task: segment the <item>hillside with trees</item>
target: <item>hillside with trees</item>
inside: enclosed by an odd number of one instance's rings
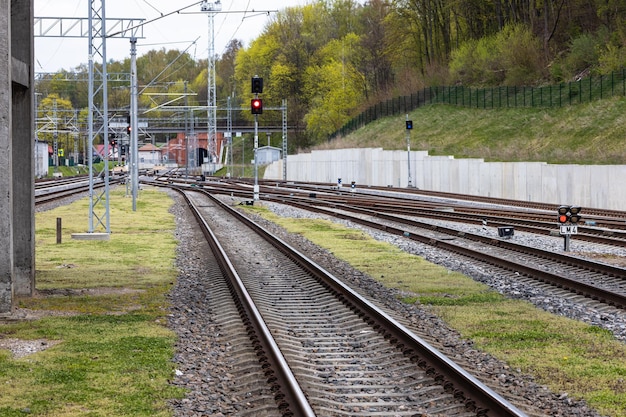
[[[326,141],[328,136],[369,105],[393,97],[408,94],[428,86],[458,85],[475,86],[541,86],[614,71],[626,67],[626,2],[621,0],[443,0],[319,0],[304,6],[284,9],[276,14],[258,37],[247,48],[234,39],[223,54],[217,57],[216,91],[219,108],[225,109],[228,97],[233,107],[246,107],[251,97],[250,78],[255,75],[265,78],[263,97],[266,107],[280,106],[284,98],[288,102],[288,125],[296,130],[290,136],[290,151],[309,148]],[[163,93],[188,92],[187,106],[207,105],[207,60],[195,61],[186,51],[152,50],[137,59],[141,109],[151,109],[150,118],[184,118],[182,114],[162,111],[158,107],[168,99]],[[69,100],[77,110],[87,107],[87,67],[81,67],[72,72],[63,72],[39,81],[38,92]],[[109,106],[121,114],[128,109],[129,95],[128,82],[109,82]],[[129,73],[130,61],[108,63],[109,73]],[[268,111],[263,114],[263,123],[280,125],[281,113]],[[235,117],[250,118],[249,112],[236,112]]]

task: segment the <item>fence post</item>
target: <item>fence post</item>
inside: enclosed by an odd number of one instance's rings
[[[506,105],[507,109],[509,106],[509,91],[508,84],[505,88]]]

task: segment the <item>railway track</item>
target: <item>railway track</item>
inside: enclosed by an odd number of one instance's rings
[[[517,244],[509,241],[460,231],[456,229],[438,226],[400,217],[349,208],[347,210],[319,208],[312,204],[286,203],[307,210],[340,218],[390,233],[398,235],[452,252],[547,283],[619,308],[626,308],[626,269],[606,264]],[[357,211],[360,215],[349,215],[350,211]]]
[[[402,215],[414,215],[418,213],[422,217],[476,224],[486,221],[493,226],[513,226],[522,231],[539,234],[548,234],[555,231],[557,205],[535,203],[527,204],[517,201],[504,206],[509,200],[495,199],[477,196],[474,201],[469,200],[475,196],[461,196],[452,193],[455,199],[444,199],[449,193],[431,193],[409,189],[393,190],[371,187],[353,192],[333,187],[320,187],[303,184],[267,183],[264,189],[269,195],[285,195],[316,198],[329,204],[341,204],[373,209],[384,212]],[[579,226],[579,234],[577,238],[591,242],[626,247],[626,212],[583,208],[583,220]],[[419,198],[423,195],[437,195],[436,200]]]
[[[326,196],[297,193],[275,193],[271,186],[261,192],[263,200],[285,204],[349,221],[404,237],[479,261],[553,286],[621,309],[626,308],[626,269],[597,262],[517,244],[505,240],[473,234],[418,221],[413,217],[388,214],[378,207],[383,205],[382,198],[377,198],[377,207],[373,208],[360,208],[358,204],[343,204],[328,201]],[[245,196],[246,186],[236,186],[208,184],[203,187],[213,192],[226,193],[230,190],[231,195]],[[421,211],[415,211],[413,215],[421,215]],[[606,240],[599,240],[606,245]]]
[[[370,186],[358,187],[358,193],[363,193],[367,195],[374,195],[392,192],[397,194],[399,199],[408,200],[425,200],[429,199],[451,201],[465,202],[467,206],[474,206],[479,203],[504,207],[509,207],[508,212],[513,208],[522,208],[524,211],[516,210],[521,213],[525,211],[555,212],[559,205],[545,203],[472,195],[468,195],[446,192],[424,190],[415,188],[401,188]],[[584,212],[590,219],[602,219],[607,220],[609,224],[614,224],[622,229],[626,229],[626,211],[600,209],[596,208],[584,208]],[[302,183],[264,180],[259,183],[270,186],[279,184],[283,187],[313,191],[337,190],[337,185],[325,183]],[[342,187],[344,192],[349,187]]]
[[[260,188],[262,199],[269,200],[282,197],[307,201],[314,197],[318,205],[335,206],[348,206],[403,216],[420,217],[469,224],[487,224],[492,227],[512,227],[516,230],[541,235],[552,235],[559,234],[556,219],[556,206],[538,203],[522,210],[498,205],[503,202],[499,199],[492,199],[491,203],[487,204],[488,198],[478,198],[476,203],[468,202],[469,196],[464,196],[465,200],[421,200],[416,191],[410,189],[392,190],[373,187],[359,190],[355,193],[337,187],[265,181]],[[578,225],[577,240],[604,245],[626,248],[626,212],[584,208],[583,222]],[[215,193],[229,194],[243,198],[252,198],[252,191],[250,183],[232,180],[201,183],[197,181],[175,178],[176,183],[201,185]],[[172,181],[163,177],[162,182]]]
[[[213,254],[223,256],[220,267],[228,279],[231,294],[237,294],[240,315],[245,316],[247,331],[259,350],[257,354],[266,363],[262,367],[282,415],[410,416],[419,414],[455,416],[519,416],[526,415],[398,322],[314,263],[220,201],[199,190],[177,189],[186,196],[190,209],[195,212],[206,237],[220,240],[211,244]],[[281,369],[287,363],[290,369]]]
[[[78,194],[89,192],[89,182],[88,178],[82,177],[68,178],[60,180],[50,180],[36,183],[35,192],[35,205],[40,205],[63,199]],[[125,181],[125,177],[113,177],[109,179],[109,185],[113,185],[121,183]],[[104,181],[98,178],[94,180],[94,189],[98,189],[104,187]]]

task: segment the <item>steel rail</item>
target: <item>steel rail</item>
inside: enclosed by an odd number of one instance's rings
[[[279,194],[278,187],[306,191],[315,191],[323,194],[324,199],[335,200],[348,199],[362,202],[366,205],[367,198],[381,197],[387,200],[396,201],[396,207],[422,209],[426,206],[432,206],[441,203],[427,202],[416,198],[422,195],[459,200],[457,204],[450,204],[457,213],[461,211],[468,215],[472,213],[481,218],[487,216],[493,216],[494,212],[510,213],[515,210],[495,206],[496,205],[505,205],[529,209],[538,210],[542,212],[515,212],[514,216],[524,221],[535,220],[539,223],[547,224],[556,218],[556,209],[558,205],[552,204],[527,202],[516,200],[500,199],[488,197],[426,191],[422,190],[387,187],[361,186],[355,193],[346,190],[350,187],[339,188],[335,185],[330,185],[326,183],[303,183],[266,180],[261,182],[261,186],[273,189],[275,194]],[[578,229],[590,235],[611,235],[626,239],[626,211],[600,209],[583,207],[584,218]],[[467,205],[476,202],[481,202],[494,205],[493,208],[481,207],[472,207]],[[231,184],[237,182],[248,183],[247,178],[237,180],[228,180]],[[371,191],[397,194],[382,196]],[[598,228],[599,227],[612,228],[611,233]]]
[[[432,230],[453,236],[461,236],[466,239],[494,246],[502,247],[509,250],[540,257],[546,259],[550,259],[557,262],[587,270],[592,271],[626,280],[626,269],[606,264],[578,258],[568,255],[546,251],[541,249],[526,246],[503,240],[467,232],[460,232],[456,229],[443,226],[439,226],[414,220],[378,212],[373,210],[359,208],[346,205],[338,205],[336,203],[333,207],[342,210],[354,212],[371,216],[424,229]],[[307,208],[317,203],[312,201],[301,205],[301,208]],[[328,211],[323,212],[332,216],[336,212]]]
[[[258,310],[231,262],[215,236],[195,205],[180,187],[172,186],[171,188],[182,195],[201,228],[202,232],[210,246],[214,255],[218,261],[223,274],[228,278],[228,285],[237,304],[243,321],[248,326],[251,340],[261,348],[264,355],[259,359],[269,365],[270,369],[266,370],[266,374],[274,392],[278,407],[284,415],[289,415],[307,417],[315,417],[314,413],[299,385]]]
[[[292,198],[274,197],[267,193],[261,193],[264,200],[295,206],[306,210],[313,211],[340,218],[398,235],[432,246],[437,246],[451,251],[523,274],[527,276],[568,290],[619,308],[626,308],[626,297],[601,288],[590,285],[522,264],[504,260],[488,254],[472,251],[444,241],[414,234],[404,229],[381,225],[377,223],[340,213],[313,206],[310,204],[318,204],[320,199],[311,200],[309,204],[295,202]],[[626,270],[608,265],[557,254],[551,254],[554,259],[560,257],[563,263],[594,271],[623,279]],[[484,238],[493,243],[503,246],[513,244],[490,238]],[[457,235],[471,235],[451,229],[447,229],[449,233]],[[249,196],[251,191],[242,191],[239,196]],[[445,227],[435,227],[441,231],[446,231]],[[384,217],[379,213],[373,215],[379,217]],[[436,228],[429,225],[430,230]]]
[[[334,206],[338,204],[349,204],[354,207],[371,207],[383,212],[400,214],[473,224],[486,220],[491,227],[506,226],[512,226],[517,230],[540,235],[556,232],[554,221],[550,222],[545,220],[549,215],[536,213],[531,215],[535,220],[526,218],[520,219],[503,217],[489,212],[486,208],[479,210],[471,209],[465,206],[458,207],[450,206],[454,211],[448,212],[443,209],[434,209],[435,204],[415,201],[412,205],[411,200],[401,199],[399,203],[396,198],[394,203],[385,203],[382,199],[390,200],[386,196],[382,196],[376,200],[368,199],[374,197],[358,194],[345,196],[328,193],[316,194],[314,194],[318,205]],[[626,231],[590,227],[580,224],[578,228],[577,240],[619,247],[626,247]],[[250,198],[250,190],[239,183],[230,180],[225,182],[223,187],[215,183],[203,183],[203,187],[217,193],[229,194],[243,198]],[[275,196],[308,199],[313,193],[302,192],[298,194],[268,185],[266,180],[266,184],[260,188],[266,199]],[[619,226],[626,227],[626,223],[620,223]],[[525,213],[521,213],[521,217],[527,217]],[[502,209],[496,211],[501,213]]]
[[[418,235],[404,229],[379,224],[375,222],[309,205],[277,199],[275,201],[339,218],[414,240],[432,246],[440,247],[444,249],[486,262],[490,264],[508,269],[538,280],[552,284],[620,308],[626,308],[626,296],[620,295],[607,290],[590,285],[522,264],[496,257],[486,253],[464,248],[444,240],[431,237]],[[579,261],[596,271],[610,271],[611,276],[624,277],[626,270],[612,266],[574,258],[563,255],[558,255],[568,261],[568,265],[575,265],[575,261]],[[449,229],[447,230],[455,232],[457,236],[464,236],[469,234]],[[507,244],[507,242],[496,240],[499,245]],[[438,227],[433,229],[441,230],[446,229]]]
[[[42,192],[42,188],[36,189],[35,201],[35,205],[39,205],[62,199],[71,196],[89,191],[89,187],[87,183],[87,185],[81,185],[60,190],[54,190],[47,192]],[[117,179],[111,179],[109,184],[116,184],[122,182],[121,178]],[[94,184],[94,188],[100,188],[104,186],[104,182]],[[52,189],[53,187],[46,186],[45,189]],[[37,195],[37,191],[41,192]]]
[[[236,217],[262,236],[279,250],[304,268],[323,285],[333,290],[341,300],[354,310],[358,311],[362,318],[385,336],[390,338],[392,342],[401,346],[404,353],[420,366],[437,375],[443,386],[454,391],[455,395],[465,398],[466,405],[477,412],[479,416],[521,417],[527,415],[426,342],[357,293],[317,264],[279,238],[269,232],[256,223],[211,195],[208,191],[199,189],[215,203]]]
[[[426,190],[417,188],[405,188],[372,186],[360,186],[358,190],[367,190],[390,191],[412,195],[422,195],[426,196],[467,201],[474,202],[478,201],[487,203],[526,208],[530,208],[549,211],[555,211],[559,204],[532,202],[502,198],[498,198],[474,195],[470,195],[448,192]],[[584,207],[584,212],[596,216],[612,217],[620,219],[626,219],[626,211],[602,209]],[[265,180],[264,183],[280,183],[283,185],[289,185],[297,187],[315,186],[333,188],[337,184],[325,183],[305,183]]]
[[[518,230],[541,235],[553,231],[554,222],[512,219],[490,215],[465,213],[457,211],[448,212],[441,209],[426,209],[419,207],[395,207],[391,204],[378,203],[374,204],[362,204],[362,200],[354,199],[339,200],[329,199],[325,196],[316,196],[316,204],[320,205],[350,207],[354,209],[365,206],[374,208],[380,212],[400,214],[416,217],[424,217],[470,224],[476,224],[485,220],[491,227],[506,226],[512,226]],[[626,231],[620,230],[610,230],[596,229],[578,225],[577,239],[589,242],[620,247],[626,247]],[[292,196],[289,198],[300,198],[304,201],[312,201],[305,196],[300,197]]]

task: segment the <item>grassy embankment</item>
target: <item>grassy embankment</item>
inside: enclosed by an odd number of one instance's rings
[[[414,121],[411,133],[411,150],[427,150],[432,155],[452,155],[458,158],[483,158],[488,161],[537,161],[560,164],[566,163],[585,164],[626,164],[626,97],[596,101],[591,103],[559,108],[539,109],[533,108],[474,109],[444,105],[435,105],[418,108],[408,115]],[[341,139],[320,145],[315,149],[333,149],[359,147],[381,147],[385,149],[406,149],[405,115],[385,118],[369,125]]]

